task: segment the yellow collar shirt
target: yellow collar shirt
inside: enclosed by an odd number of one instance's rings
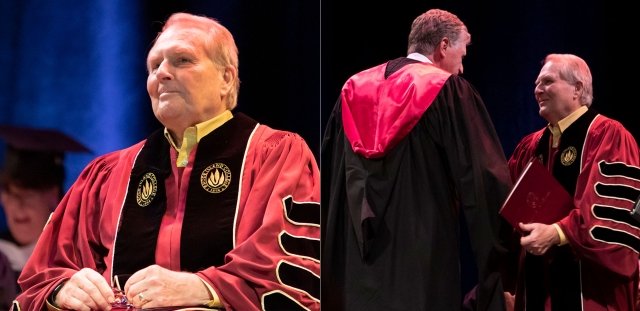
[[[202,138],[221,126],[225,123],[233,118],[233,115],[230,110],[225,110],[223,113],[211,119],[187,128],[184,132],[182,142],[179,146],[174,141],[167,128],[164,129],[164,135],[174,149],[178,152],[178,156],[176,162],[177,167],[186,167],[188,163],[189,155],[195,146]]]
[[[557,148],[558,147],[561,135],[566,129],[588,110],[588,106],[582,106],[570,114],[566,117],[559,121],[557,125],[549,124],[548,127],[551,132],[552,136],[552,148]]]

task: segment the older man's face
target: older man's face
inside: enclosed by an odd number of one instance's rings
[[[204,43],[205,33],[199,30],[176,27],[168,29],[161,34],[150,51],[147,60],[147,66],[149,73],[147,83],[147,89],[151,99],[153,111],[158,120],[171,130],[182,132],[185,128],[207,120],[221,113],[226,109],[223,99],[230,93],[231,85],[224,78],[224,69],[216,65],[208,56]]]
[[[550,61],[543,66],[535,82],[534,95],[539,106],[539,114],[549,122],[555,124],[560,120],[564,118],[580,107],[579,96],[576,86],[563,79],[560,75],[560,64]]]

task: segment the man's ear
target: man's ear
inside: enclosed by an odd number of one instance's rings
[[[583,91],[583,87],[584,87],[583,83],[581,81],[577,81],[574,86],[574,98],[576,98],[580,97]]]
[[[224,70],[223,75],[222,77],[224,82],[222,86],[221,87],[221,92],[223,95],[227,95],[230,93],[234,86],[237,78],[237,70],[236,68],[231,66],[227,66]]]
[[[440,58],[444,57],[444,55],[446,55],[447,50],[450,46],[451,43],[448,37],[444,37],[440,42],[437,48],[436,53],[439,57]]]
[[[442,50],[446,52],[446,50],[450,47],[451,43],[450,39],[447,37],[445,37],[441,40],[440,45],[442,49]]]

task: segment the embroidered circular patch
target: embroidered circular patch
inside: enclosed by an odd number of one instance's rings
[[[139,206],[143,207],[148,206],[157,194],[157,179],[155,175],[151,172],[145,174],[142,178],[137,188],[136,195],[136,199]]]
[[[577,157],[577,151],[575,147],[571,146],[569,146],[561,153],[560,160],[562,165],[567,166],[571,165],[575,160]]]
[[[219,193],[225,190],[229,185],[231,181],[231,172],[228,166],[222,163],[214,163],[206,168],[202,173],[200,178],[202,187],[208,192],[213,193]]]

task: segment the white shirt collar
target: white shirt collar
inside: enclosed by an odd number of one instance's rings
[[[407,58],[408,58],[422,62],[428,63],[432,64],[433,62],[428,58],[422,54],[418,53],[412,53],[407,56]]]

